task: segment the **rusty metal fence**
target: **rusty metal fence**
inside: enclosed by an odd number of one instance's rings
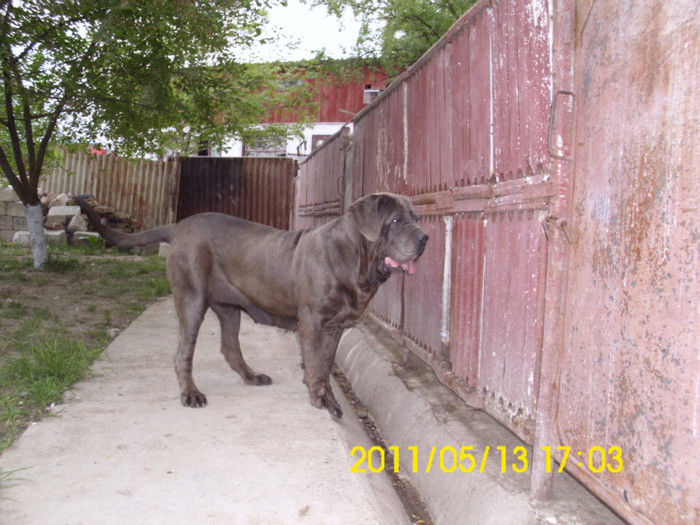
[[[370,306],[372,314],[435,370],[438,377],[472,406],[482,408],[533,446],[532,494],[545,498],[551,482],[544,445],[559,462],[566,446],[574,456],[565,467],[627,520],[637,523],[696,523],[700,498],[700,467],[692,459],[697,445],[698,392],[697,281],[698,237],[697,209],[698,179],[691,174],[698,161],[697,141],[684,141],[680,135],[697,137],[698,40],[697,33],[698,4],[691,1],[663,2],[544,0],[479,1],[439,42],[352,121],[353,134],[339,133],[300,166],[295,205],[297,227],[313,226],[336,216],[350,201],[377,190],[411,195],[430,240],[418,272],[409,278],[394,277],[382,287]],[[623,470],[616,473],[616,448],[620,447]]]
[[[296,161],[288,158],[175,157],[166,161],[130,160],[111,155],[96,155],[78,152],[66,154],[62,166],[42,180],[41,187],[46,192],[70,192],[74,194],[92,194],[100,204],[106,205],[128,214],[147,228],[175,222],[195,213],[208,212],[221,212],[283,229],[289,229],[293,197],[293,182],[297,167]]]
[[[349,145],[349,128],[344,128],[331,138],[328,146],[316,150],[305,160],[304,176],[295,178],[293,229],[313,228],[339,215],[345,207],[344,197],[345,189],[346,156]]]
[[[106,205],[127,213],[146,228],[150,228],[175,221],[176,210],[174,206],[178,189],[179,163],[176,158],[166,161],[130,160],[112,155],[99,155],[78,152],[66,154],[62,166],[42,180],[40,186],[44,191],[57,193],[68,192],[75,194],[92,194],[100,204]]]

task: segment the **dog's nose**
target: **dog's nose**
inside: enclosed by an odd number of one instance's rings
[[[417,242],[417,250],[418,256],[422,255],[422,253],[423,253],[428,240],[428,235],[424,233],[422,233]]]

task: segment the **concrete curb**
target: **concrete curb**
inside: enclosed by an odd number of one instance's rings
[[[351,383],[355,392],[371,413],[388,446],[398,446],[400,468],[409,478],[420,494],[436,524],[476,524],[585,523],[622,523],[615,515],[566,473],[555,476],[554,498],[545,505],[532,502],[529,496],[529,470],[521,474],[511,472],[501,473],[501,463],[496,447],[503,444],[511,452],[515,447],[526,445],[513,434],[485,413],[466,407],[460,399],[438,381],[429,367],[407,352],[373,323],[367,321],[344,333],[335,361]],[[460,446],[474,446],[473,452],[478,467],[471,473],[440,471],[439,454],[443,447],[453,446],[459,453]],[[483,472],[477,472],[487,444],[491,449]],[[412,473],[413,454],[408,447],[416,447],[418,473]],[[453,466],[453,457],[450,451],[445,452],[445,468]],[[436,450],[430,472],[425,472],[433,446]],[[526,447],[530,459],[532,448]]]

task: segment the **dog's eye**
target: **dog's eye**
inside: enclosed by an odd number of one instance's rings
[[[398,223],[402,222],[402,221],[401,217],[396,217],[393,219],[393,223]]]

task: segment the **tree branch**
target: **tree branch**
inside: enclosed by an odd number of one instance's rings
[[[9,21],[10,13],[12,5],[10,0],[2,0],[1,5],[0,3],[0,8],[7,8],[3,17],[2,29],[2,33],[3,37],[7,34],[8,30]]]
[[[79,16],[63,20],[56,25],[48,28],[32,42],[21,52],[17,55],[17,59],[20,60],[33,49],[36,45],[40,43],[53,32],[54,32],[71,23],[78,22],[86,20],[84,16]]]
[[[35,160],[34,137],[32,123],[30,101],[23,82],[22,76],[19,69],[17,60],[11,53],[7,58],[15,78],[18,87],[23,109],[23,116],[25,137],[27,152],[27,158],[30,176],[34,172],[35,164]]]
[[[0,168],[2,168],[3,173],[24,203],[26,200],[26,195],[24,195],[24,186],[21,181],[17,178],[6,154],[0,145]]]
[[[422,31],[423,34],[429,41],[431,36],[438,40],[442,35],[437,31],[424,19],[417,15],[413,14],[401,16],[401,20],[409,21],[414,20],[412,21],[417,22],[424,27],[427,31]]]
[[[70,88],[66,86],[63,95],[55,109],[49,118],[49,122],[45,133],[38,150],[34,170],[30,175],[32,184],[38,184],[39,177],[44,160],[47,148],[56,127],[57,121],[70,98],[71,94]],[[82,68],[86,61],[93,52],[98,42],[93,40],[88,47],[78,63],[77,69]],[[79,71],[73,71],[71,76],[77,75]]]
[[[445,0],[445,5],[450,13],[452,14],[455,19],[455,20],[461,16],[457,11],[455,7],[451,1],[447,0]]]
[[[7,57],[3,66],[3,75],[5,98],[5,106],[7,117],[7,128],[10,135],[10,139],[17,167],[18,177],[22,182],[28,182],[22,153],[14,115],[11,80],[9,73],[6,69],[7,61]]]

